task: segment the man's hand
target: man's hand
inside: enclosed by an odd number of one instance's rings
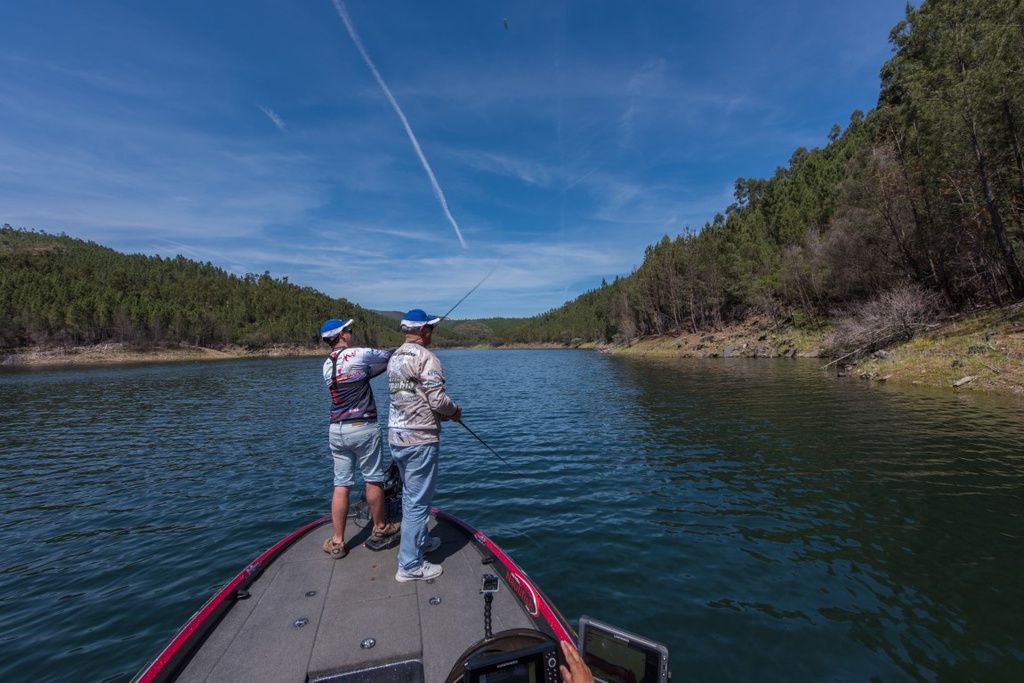
[[[594,678],[590,670],[583,661],[580,655],[576,649],[570,642],[564,640],[560,642],[562,651],[566,664],[560,665],[560,669],[562,680],[566,683],[594,683]]]
[[[456,406],[456,411],[451,415],[441,415],[440,418],[441,421],[449,421],[461,422],[462,406]]]

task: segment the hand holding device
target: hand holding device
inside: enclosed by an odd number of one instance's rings
[[[561,641],[560,645],[565,663],[559,666],[563,683],[594,683],[594,678],[590,670],[586,665],[576,649],[569,641]]]

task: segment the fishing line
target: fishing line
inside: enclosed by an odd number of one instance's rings
[[[522,476],[522,474],[492,448],[468,426],[461,420],[457,422],[463,427],[487,449],[507,466],[516,474]]]
[[[488,450],[500,460],[516,474],[523,477],[522,474],[485,442],[470,428],[462,421],[458,421],[462,426]],[[545,547],[535,540],[528,532],[520,531],[518,535],[523,536],[538,548],[542,552],[546,552]]]

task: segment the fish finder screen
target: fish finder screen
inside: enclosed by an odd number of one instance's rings
[[[656,683],[659,679],[659,657],[654,653],[635,644],[625,642],[597,629],[590,629],[587,634],[583,657],[597,681],[605,683]]]
[[[464,683],[558,683],[560,679],[557,667],[557,643],[552,638],[551,642],[544,642],[511,651],[483,656],[470,656],[464,664]],[[484,640],[484,645],[491,646]]]
[[[532,662],[518,663],[516,665],[486,672],[481,674],[477,679],[480,683],[538,683],[536,668]]]

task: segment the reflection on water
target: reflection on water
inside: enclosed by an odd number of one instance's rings
[[[651,427],[661,435],[644,457],[665,484],[652,494],[671,502],[656,507],[667,536],[684,535],[695,569],[687,561],[686,582],[699,584],[703,609],[692,609],[684,618],[705,624],[694,630],[702,640],[688,645],[699,658],[710,652],[706,670],[713,679],[744,672],[723,670],[714,643],[754,628],[759,649],[771,643],[778,680],[792,680],[792,661],[812,679],[835,677],[896,679],[998,676],[1022,668],[1021,616],[1006,604],[1024,604],[1024,588],[1011,578],[1023,559],[1024,431],[1020,410],[982,410],[951,398],[880,392],[863,383],[840,382],[806,366],[786,369],[786,363],[742,362],[726,366],[684,361],[672,364],[624,362],[620,364],[643,393],[638,402],[650,408]]]
[[[521,564],[570,619],[586,613],[666,642],[678,680],[1018,680],[1024,668],[1024,591],[1018,578],[1024,557],[1024,407],[1011,400],[966,398],[945,392],[907,391],[824,375],[814,363],[741,359],[645,361],[578,351],[441,352],[452,396],[465,407],[465,422],[510,464],[503,463],[455,424],[445,426],[437,504],[487,532]],[[212,592],[279,537],[327,511],[330,479],[326,440],[326,391],[318,381],[319,360],[300,359],[0,373],[0,528],[6,548],[0,570],[0,679],[63,680],[68,666],[88,680],[128,680]],[[386,415],[386,390],[378,377],[376,392]]]

